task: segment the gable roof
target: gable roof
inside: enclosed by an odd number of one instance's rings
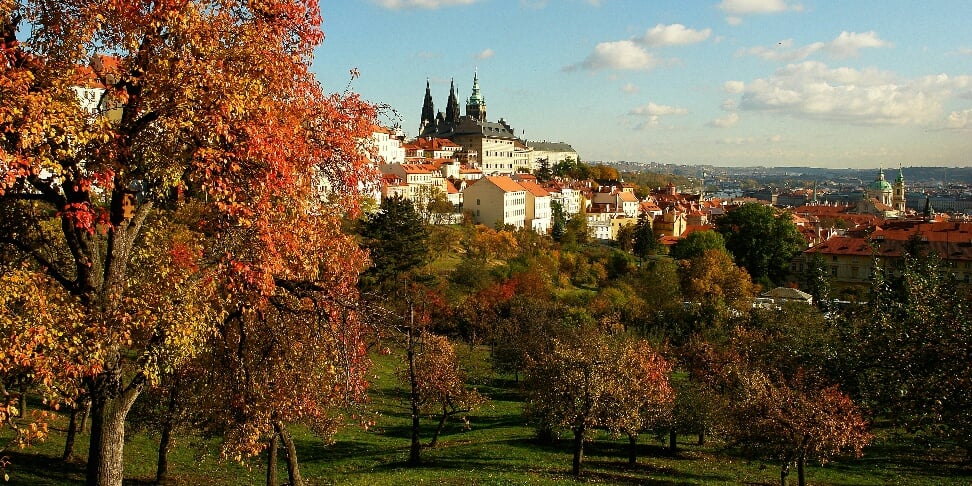
[[[526,191],[531,193],[534,197],[543,197],[550,196],[550,193],[545,189],[534,181],[527,180],[519,181],[519,185],[523,187]]]

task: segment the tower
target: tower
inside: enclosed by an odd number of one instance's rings
[[[422,110],[421,121],[419,131],[419,136],[423,136],[433,134],[436,132],[436,124],[434,106],[431,94],[429,81],[427,78],[427,83],[424,101]]]
[[[906,209],[905,184],[902,170],[899,165],[899,170],[893,186],[892,207],[901,214],[903,215]]]
[[[454,81],[450,81],[450,92],[446,107],[445,120],[446,124],[453,127],[458,121],[461,115],[456,92],[454,85]]]
[[[466,116],[467,116],[481,122],[486,122],[486,103],[480,92],[480,89],[478,81],[478,69],[474,74],[474,80],[471,97],[468,98],[466,106]]]

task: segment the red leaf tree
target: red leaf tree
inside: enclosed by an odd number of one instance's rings
[[[32,202],[57,216],[58,237],[31,232],[3,232],[2,243],[77,299],[82,311],[78,322],[97,336],[98,362],[88,368],[86,388],[92,399],[92,428],[87,477],[88,484],[121,484],[125,420],[130,407],[157,368],[148,357],[166,357],[171,336],[183,336],[191,348],[204,345],[206,334],[184,328],[185,322],[174,314],[160,318],[137,311],[133,265],[156,265],[135,260],[150,226],[167,222],[155,218],[185,199],[203,203],[192,228],[206,233],[215,244],[204,253],[182,254],[218,283],[224,299],[218,310],[228,315],[243,314],[241,322],[274,321],[272,300],[283,293],[290,299],[304,298],[282,283],[308,282],[338,285],[322,293],[332,302],[318,307],[327,322],[339,327],[353,321],[353,313],[337,313],[333,305],[354,306],[353,283],[363,255],[353,249],[334,220],[356,209],[356,189],[368,173],[361,141],[372,131],[374,108],[351,94],[325,95],[309,69],[313,51],[323,38],[318,4],[296,0],[249,2],[230,0],[170,2],[1,0],[0,5],[0,68],[3,72],[0,111],[0,202],[12,204]],[[316,190],[322,180],[345,196],[323,202]],[[299,340],[290,324],[277,329],[283,343]],[[330,241],[336,250],[313,255]]]

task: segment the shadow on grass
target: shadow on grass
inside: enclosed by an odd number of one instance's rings
[[[6,472],[11,475],[9,484],[36,484],[40,485],[51,484],[78,484],[84,481],[85,475],[85,465],[82,461],[64,462],[58,457],[54,457],[38,453],[25,453],[18,451],[8,451],[3,454],[9,457],[11,463]]]

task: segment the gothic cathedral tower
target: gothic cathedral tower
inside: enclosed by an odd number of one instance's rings
[[[427,86],[422,110],[420,127],[419,130],[419,136],[424,136],[431,135],[436,133],[436,124],[434,106],[430,90],[429,80],[427,80]]]
[[[905,213],[906,206],[905,191],[905,184],[902,170],[899,165],[899,170],[893,186],[892,208],[897,211],[902,215]]]
[[[445,122],[448,126],[453,127],[457,124],[461,115],[457,96],[457,92],[454,86],[454,81],[451,81],[450,86],[450,92],[447,103],[445,118]]]

